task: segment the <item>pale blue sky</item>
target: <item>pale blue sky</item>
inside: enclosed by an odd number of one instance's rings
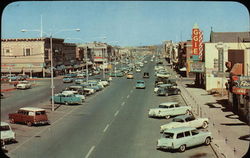
[[[43,31],[50,33],[54,33],[61,29],[80,28],[81,32],[60,32],[53,37],[62,38],[81,38],[87,42],[92,41],[102,41],[101,36],[106,36],[107,38],[105,42],[118,41],[120,46],[128,46],[145,45],[160,44],[164,40],[172,40],[176,42],[191,39],[191,32],[194,22],[198,24],[200,29],[204,31],[204,41],[209,40],[210,31],[212,26],[214,32],[236,32],[249,31],[249,12],[245,6],[236,2],[179,2],[175,1],[171,2],[165,1],[95,1],[49,1],[45,2],[41,1],[20,1],[8,5],[4,10],[2,16],[2,38],[35,38],[40,36],[38,32],[29,32],[23,33],[19,31],[22,29],[30,29],[28,30],[40,29],[40,17],[43,16]],[[67,42],[82,42],[78,40],[67,40]]]

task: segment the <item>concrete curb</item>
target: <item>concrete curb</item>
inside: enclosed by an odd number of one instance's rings
[[[1,92],[6,92],[16,90],[16,88],[10,88],[6,89],[1,89]]]

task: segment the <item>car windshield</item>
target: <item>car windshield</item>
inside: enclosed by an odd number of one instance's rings
[[[45,113],[45,111],[38,111],[34,113],[37,115],[44,115]]]
[[[185,121],[179,118],[175,118],[174,117],[173,122],[183,122]]]
[[[167,133],[163,133],[162,136],[164,138],[173,139],[174,133],[170,133],[166,132]]]
[[[143,81],[139,81],[136,83],[140,84],[144,84],[144,82]]]
[[[3,126],[1,126],[0,131],[6,131],[10,130],[10,127],[7,125]]]

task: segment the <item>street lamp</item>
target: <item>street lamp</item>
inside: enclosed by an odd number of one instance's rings
[[[49,34],[50,36],[50,52],[51,64],[50,62],[51,66],[51,88],[52,104],[52,111],[54,111],[55,110],[54,105],[54,99],[53,101],[54,93],[54,81],[53,66],[53,51],[52,47],[53,49],[52,42],[52,36],[60,32],[67,31],[75,31],[79,32],[81,30],[78,28],[76,29],[63,29],[56,32],[52,34],[52,33]],[[21,32],[26,32],[35,31],[39,31],[40,33],[40,30],[30,30],[22,29]],[[43,32],[44,33],[48,35],[48,34],[49,33]]]
[[[104,51],[102,51],[102,57],[103,65],[102,70],[103,68],[103,79],[105,79],[105,74],[104,61],[104,57],[105,51],[104,53],[105,49],[104,47]],[[105,42],[106,38],[105,35],[103,38],[104,42],[104,46],[105,46]]]

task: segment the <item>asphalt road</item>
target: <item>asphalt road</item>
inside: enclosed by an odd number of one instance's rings
[[[189,149],[183,153],[156,150],[156,142],[160,135],[159,126],[172,120],[148,118],[148,109],[157,106],[162,102],[171,101],[178,101],[182,104],[184,104],[182,97],[178,95],[165,97],[158,97],[153,94],[154,81],[153,72],[154,63],[150,62],[144,66],[142,73],[135,73],[135,79],[117,78],[113,79],[111,85],[93,96],[88,97],[86,102],[82,105],[76,106],[64,106],[60,107],[53,113],[49,113],[54,120],[51,125],[38,127],[28,127],[20,124],[14,127],[24,130],[26,137],[19,135],[20,139],[19,143],[7,145],[10,150],[8,154],[10,157],[27,158],[75,158],[136,158],[155,157],[159,158],[164,157],[185,157],[190,158],[209,157],[215,157],[210,146],[201,146]],[[135,89],[135,83],[137,79],[142,79],[143,70],[150,72],[150,79],[145,79],[146,83],[146,89]],[[42,95],[44,89],[40,88],[39,94],[32,96]],[[53,118],[63,113],[62,117],[55,119]],[[14,96],[21,95],[19,93]],[[51,92],[45,92],[49,94]],[[32,103],[32,99],[29,101]],[[30,132],[31,134],[25,132]]]

